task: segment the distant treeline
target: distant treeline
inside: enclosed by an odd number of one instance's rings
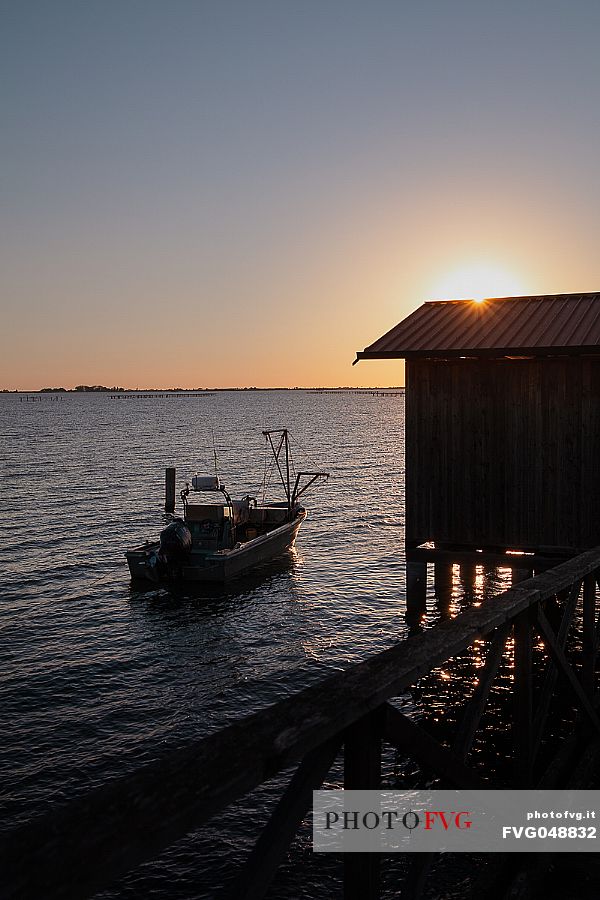
[[[99,385],[79,385],[74,388],[74,392],[124,392],[125,388],[117,386],[110,387]],[[40,389],[41,393],[71,392],[63,387],[48,387]]]
[[[375,387],[377,388],[344,386],[332,387],[312,387],[308,388],[299,386],[290,388],[286,387],[278,387],[260,388],[255,386],[247,387],[224,387],[208,388],[200,387],[191,389],[178,387],[172,388],[158,388],[134,389],[117,386],[110,387],[99,385],[79,385],[72,389],[67,389],[63,387],[45,387],[37,391],[27,391],[23,393],[60,393],[83,392],[134,393],[138,392],[149,393],[197,393],[201,392],[274,391],[307,391],[311,392],[334,391],[344,392],[369,391],[404,390],[403,386]],[[17,389],[12,390],[0,389],[0,393],[22,393]]]
[[[91,386],[85,385],[77,385],[74,390],[77,392],[124,392],[125,388],[117,386],[109,387],[99,385],[95,385]]]

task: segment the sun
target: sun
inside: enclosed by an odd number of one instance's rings
[[[478,261],[464,264],[449,271],[438,279],[434,284],[433,290],[427,293],[430,299],[448,300],[453,299],[470,299],[480,302],[486,298],[494,297],[517,296],[525,294],[526,290],[522,278],[515,272],[503,265],[484,261]]]

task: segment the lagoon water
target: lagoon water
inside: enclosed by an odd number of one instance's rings
[[[10,828],[159,757],[164,752],[268,704],[405,636],[404,509],[404,396],[296,391],[224,392],[187,396],[112,399],[108,394],[69,395],[27,403],[17,395],[0,395],[3,533],[0,549],[2,580],[2,665],[0,669],[0,778],[3,785],[2,828]],[[250,492],[261,497],[266,456],[262,428],[289,427],[296,468],[328,469],[331,478],[307,496],[308,515],[292,554],[227,587],[138,589],[130,583],[123,550],[158,535],[164,524],[164,468],[176,465],[179,485],[194,472],[214,473],[213,432],[219,474],[234,497]],[[131,873],[108,897],[213,897],[236,861],[248,829],[213,826],[175,846],[157,861]],[[329,895],[320,875],[302,884],[313,897]],[[293,882],[273,889],[272,896],[294,896]],[[262,799],[252,807],[260,820]]]
[[[0,552],[2,579],[2,666],[0,672],[0,778],[4,786],[3,823],[6,828],[151,760],[165,751],[271,702],[389,643],[403,634],[403,396],[338,395],[293,391],[245,391],[129,400],[86,394],[24,403],[17,394],[0,397],[3,530]],[[123,550],[156,536],[164,525],[164,467],[176,465],[179,485],[194,472],[214,473],[213,430],[220,476],[235,497],[250,492],[262,497],[265,450],[262,428],[289,426],[296,467],[328,469],[331,479],[307,495],[308,514],[294,552],[243,581],[224,587],[139,590],[131,586]],[[277,482],[271,473],[269,496],[277,497]]]

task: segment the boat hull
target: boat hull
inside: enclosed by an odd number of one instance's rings
[[[158,543],[149,545],[125,552],[132,579],[156,582],[182,581],[189,582],[223,582],[235,579],[261,564],[279,557],[293,546],[300,527],[307,513],[303,509],[293,520],[282,525],[233,549],[209,554],[198,553],[193,551],[182,561],[170,564],[162,570],[152,563],[152,557],[160,547]]]

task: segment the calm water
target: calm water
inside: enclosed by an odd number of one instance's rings
[[[3,529],[1,545],[3,662],[0,672],[0,778],[5,786],[3,818],[12,824],[155,758],[163,750],[218,727],[224,721],[263,706],[329,672],[386,645],[403,634],[403,397],[314,394],[297,391],[225,393],[183,398],[113,400],[107,395],[66,396],[60,401],[23,402],[16,396],[0,396]],[[292,556],[227,589],[132,590],[123,556],[124,549],[157,534],[163,526],[164,466],[177,465],[179,482],[194,472],[214,472],[212,429],[215,433],[220,476],[234,496],[261,491],[265,460],[263,427],[289,426],[297,466],[329,469],[332,478],[306,499],[309,513]]]
[[[3,786],[3,827],[9,827],[152,760],[165,751],[264,706],[405,636],[403,539],[404,513],[404,396],[337,395],[290,391],[221,393],[181,398],[115,400],[106,395],[73,395],[27,403],[12,395],[0,395],[3,533],[0,549],[2,580],[2,665],[0,669],[0,776]],[[227,587],[136,590],[130,583],[122,551],[158,534],[164,523],[164,467],[176,465],[179,483],[194,472],[213,473],[213,429],[221,478],[234,496],[261,492],[265,458],[262,428],[289,426],[297,467],[329,469],[332,478],[306,498],[309,513],[293,553],[243,581]],[[169,851],[161,860],[130,875],[111,896],[212,897],[215,885],[226,878],[245,839],[212,826]],[[269,804],[268,790],[250,803],[258,819]],[[285,879],[272,896],[295,894]],[[320,875],[312,886],[313,896],[324,896]],[[298,852],[310,853],[308,838]],[[213,869],[206,860],[216,850]]]

